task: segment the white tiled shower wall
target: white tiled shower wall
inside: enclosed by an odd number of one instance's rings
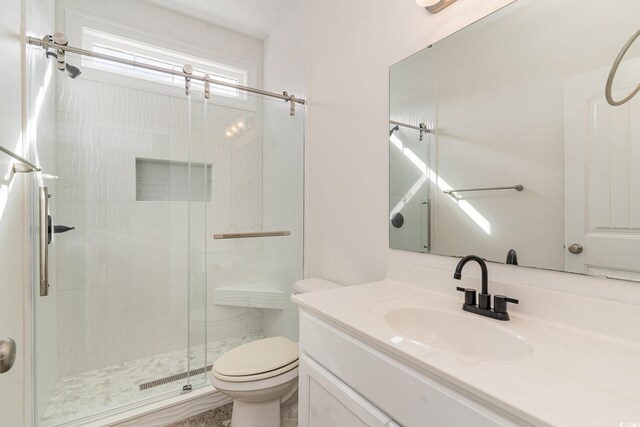
[[[188,117],[188,103],[181,88],[175,88],[175,97],[81,78],[74,80],[58,76],[58,151],[57,223],[76,226],[76,230],[56,237],[59,254],[57,275],[59,376],[63,376],[187,347],[187,309],[187,204],[178,202],[135,202],[135,157],[183,161],[188,160],[189,126],[193,133],[191,160],[214,164],[214,195],[205,215],[202,205],[192,208],[192,234],[203,237],[191,241],[191,265],[203,271],[205,259],[199,259],[208,245],[208,332],[210,341],[260,331],[262,327],[262,310],[214,306],[212,287],[258,280],[262,274],[262,243],[256,242],[214,241],[203,234],[262,228],[262,169],[261,112],[244,111],[209,104],[208,109],[208,127],[203,130],[202,95],[193,94],[192,119]],[[135,1],[58,1],[56,17],[58,29],[64,29],[65,8],[70,8],[125,25],[131,25],[168,39],[172,38],[254,62],[257,67],[257,81],[261,80],[262,42]],[[230,140],[224,136],[225,127],[240,118],[254,127],[241,137]],[[196,308],[192,313],[192,321],[203,320],[204,312]]]

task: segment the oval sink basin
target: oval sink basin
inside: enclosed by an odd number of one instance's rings
[[[532,346],[521,336],[500,324],[492,324],[477,316],[471,317],[462,313],[406,307],[389,311],[385,315],[385,320],[387,324],[403,337],[419,343],[462,355],[488,360],[506,361],[522,358],[532,354],[533,350]]]

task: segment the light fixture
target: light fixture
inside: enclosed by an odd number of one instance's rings
[[[419,6],[424,7],[431,13],[436,13],[453,4],[456,0],[440,0],[436,2],[432,0],[416,0],[416,2]]]

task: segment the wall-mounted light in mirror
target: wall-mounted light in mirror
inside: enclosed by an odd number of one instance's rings
[[[442,10],[458,0],[441,0],[437,1],[431,0],[416,0],[417,4],[422,7],[425,7],[428,11],[432,13],[436,13]]]

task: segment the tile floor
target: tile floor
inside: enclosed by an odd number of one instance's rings
[[[169,425],[166,427],[231,427],[232,403],[226,405]],[[297,427],[297,402],[282,408],[281,413],[281,427]]]
[[[220,407],[209,411],[208,411],[178,422],[168,425],[167,427],[231,427],[232,403]]]
[[[40,425],[44,427],[55,426],[115,409],[164,394],[180,391],[186,380],[182,380],[154,387],[143,391],[139,391],[139,385],[146,382],[181,373],[186,370],[187,350],[181,350],[132,361],[59,379],[52,393],[52,397],[41,418]],[[265,334],[252,334],[209,343],[207,347],[207,363],[211,364],[219,355],[241,344],[263,338]],[[191,367],[202,367],[204,363],[204,351],[195,349],[191,361]],[[194,382],[204,380],[204,375],[199,375]]]

